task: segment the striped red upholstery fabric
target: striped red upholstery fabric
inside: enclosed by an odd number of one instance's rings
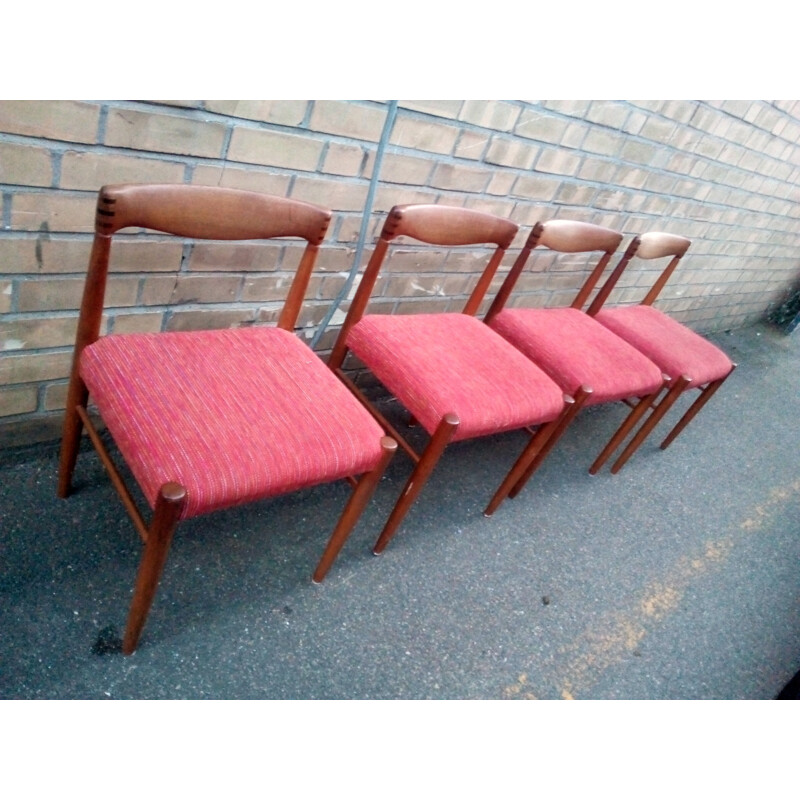
[[[673,378],[685,375],[691,378],[690,387],[699,386],[726,376],[734,366],[725,353],[710,342],[662,312],[650,306],[635,305],[631,306],[602,309],[596,316],[597,320],[617,335],[625,339],[659,366],[661,370]]]
[[[537,364],[566,392],[572,394],[582,385],[592,388],[592,394],[587,401],[587,405],[644,396],[654,391],[663,384],[661,370],[632,346],[611,333],[583,312],[572,308],[555,308],[551,309],[504,309],[490,323],[491,327]]]
[[[80,371],[92,398],[151,506],[163,482],[175,481],[187,488],[188,500],[183,518],[371,470],[380,460],[382,429],[319,358],[293,334],[276,327],[213,331],[107,336],[83,350]]]
[[[443,417],[450,412],[458,415],[460,424],[453,437],[455,441],[523,427],[557,418],[563,407],[563,393],[544,373],[475,317],[458,313],[410,315],[367,315],[351,329],[347,343],[352,350],[432,435]]]

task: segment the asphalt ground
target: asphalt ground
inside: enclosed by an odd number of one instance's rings
[[[383,556],[372,556],[372,546],[410,470],[410,462],[399,452],[323,584],[312,584],[311,574],[350,489],[343,481],[185,522],[179,527],[138,651],[128,658],[101,644],[124,626],[140,552],[139,540],[96,455],[87,447],[80,454],[71,498],[56,499],[57,444],[0,452],[0,699],[596,699],[775,699],[800,669],[800,337],[763,325],[712,337],[740,366],[694,422],[665,452],[657,444],[690,401],[685,396],[619,475],[588,475],[588,467],[626,412],[620,404],[583,411],[524,491],[487,519],[481,512],[526,439],[518,432],[452,445]],[[387,413],[401,419],[397,406],[386,404]]]

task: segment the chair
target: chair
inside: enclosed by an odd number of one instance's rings
[[[330,211],[306,203],[231,189],[164,185],[114,185],[99,191],[93,244],[80,314],[62,440],[58,495],[69,495],[82,429],[86,429],[145,544],[121,650],[126,654],[134,652],[153,600],[177,521],[344,477],[355,487],[314,574],[314,581],[322,581],[365,506],[396,447],[325,365],[293,332],[316,256],[329,224]],[[112,237],[121,229],[133,226],[190,238],[233,240],[299,237],[307,241],[276,327],[99,336]],[[154,514],[147,525],[88,414],[89,396]]]
[[[474,316],[510,243],[519,227],[513,222],[473,210],[437,205],[397,205],[390,211],[333,348],[329,364],[416,464],[373,549],[377,555],[383,551],[419,494],[448,443],[540,425],[486,509],[487,516],[493,512],[536,455],[545,447],[552,447],[586,398],[581,390],[568,399],[544,373]],[[392,241],[405,235],[419,242],[448,247],[488,245],[493,251],[461,313],[425,313],[409,315],[363,314]],[[410,413],[413,421],[422,426],[430,437],[422,453],[418,454],[345,374],[341,366],[351,350]]]
[[[660,445],[661,449],[666,449],[712,397],[736,367],[724,352],[704,338],[655,308],[653,304],[690,246],[690,240],[673,234],[650,232],[634,238],[617,266],[586,312],[616,335],[627,341],[650,359],[669,377],[673,388],[656,407],[620,455],[612,468],[612,473],[619,470],[658,424],[683,391],[698,389],[700,394]],[[619,278],[634,256],[641,259],[670,259],[643,301],[638,305],[604,308],[604,304]]]
[[[665,378],[659,367],[622,339],[616,336],[581,310],[620,244],[623,235],[607,228],[580,221],[552,220],[535,225],[485,317],[485,322],[541,368],[567,393],[575,392],[578,386],[591,387],[592,391],[586,402],[587,406],[622,400],[633,408],[589,469],[594,475],[624,440],[644,414],[656,401],[665,386]],[[505,307],[532,252],[538,245],[559,253],[602,253],[570,307],[537,309]],[[534,461],[520,483],[509,493],[514,497],[539,465]]]

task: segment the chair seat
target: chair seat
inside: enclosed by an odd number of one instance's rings
[[[608,329],[628,342],[658,365],[661,370],[672,378],[685,375],[692,379],[689,387],[700,386],[728,375],[733,368],[733,364],[724,352],[704,338],[652,306],[635,305],[631,306],[601,309],[595,318]]]
[[[613,334],[582,311],[571,308],[549,309],[503,309],[490,323],[491,327],[545,371],[566,392],[574,394],[582,384],[594,390],[586,402],[587,405],[645,396],[653,392],[664,383],[660,368],[633,347]]]
[[[102,417],[152,507],[161,484],[172,480],[186,487],[188,499],[183,518],[372,470],[381,458],[381,428],[318,357],[293,334],[276,327],[180,333],[105,336],[84,350],[79,370]]]
[[[564,407],[563,392],[543,372],[480,321],[470,315],[455,313],[398,316],[370,315],[363,317],[351,330],[347,340],[348,346],[432,435],[445,414],[455,413],[461,421],[452,441],[535,425],[556,418]]]

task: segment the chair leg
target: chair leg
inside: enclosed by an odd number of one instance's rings
[[[577,414],[581,410],[592,393],[592,388],[581,386],[575,394],[575,399],[565,396],[567,402],[560,416],[554,421],[555,425],[550,435],[543,436],[543,440],[539,446],[532,440],[529,446],[528,458],[534,456],[520,478],[511,484],[508,475],[507,480],[510,485],[510,489],[507,493],[512,499],[517,496],[541,465],[547,456],[561,437]],[[488,516],[499,504],[502,498],[496,503],[494,498],[484,513]]]
[[[167,483],[162,486],[157,498],[153,517],[138,572],[122,648],[124,654],[129,655],[135,650],[153,600],[177,523],[186,501],[186,489],[177,483]]]
[[[377,466],[358,481],[350,498],[331,536],[321,559],[313,575],[313,582],[321,583],[372,496],[389,462],[395,453],[398,446],[394,439],[387,437],[383,437],[381,443],[383,454]]]
[[[516,461],[484,511],[484,516],[490,517],[521,479],[530,462],[546,443],[553,434],[558,424],[559,417],[550,422],[542,425],[531,438],[529,443]]]
[[[664,387],[662,386],[651,394],[640,399],[639,403],[634,407],[588,470],[590,474],[595,475],[602,467],[613,453],[617,449],[648,409],[655,405],[657,399]]]
[[[612,474],[616,474],[625,464],[645,440],[692,380],[685,375],[677,378],[659,404],[654,408],[652,413],[647,419],[613,465],[611,469]]]
[[[382,553],[425,484],[442,453],[456,431],[460,422],[456,414],[448,413],[442,419],[421,456],[406,484],[383,529],[373,549],[375,555]]]
[[[77,459],[83,427],[82,421],[77,411],[78,406],[85,407],[88,401],[88,390],[79,377],[73,376],[68,392],[68,396],[62,432],[57,494],[61,498],[66,498],[70,493],[72,478]]]
[[[733,370],[733,368],[726,376],[716,381],[709,383],[701,392],[699,396],[688,410],[663,441],[660,446],[662,450],[666,449],[693,419],[727,379]]]

